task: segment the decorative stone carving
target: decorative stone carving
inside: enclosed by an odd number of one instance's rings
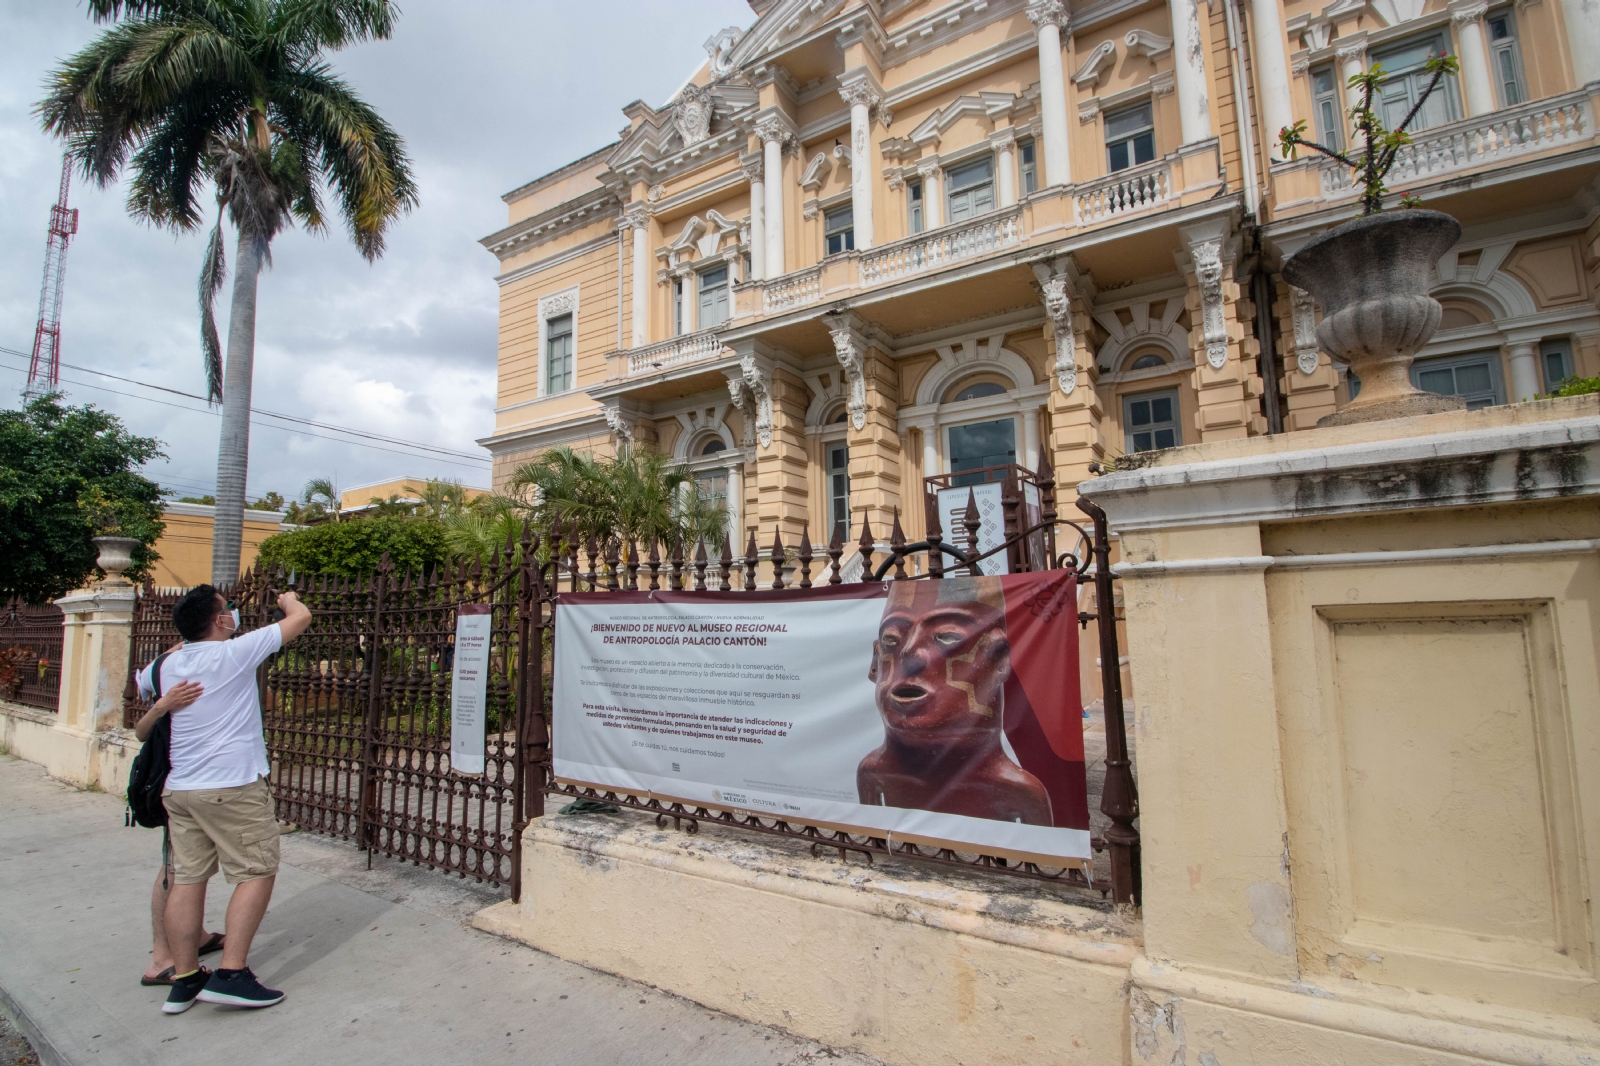
[[[1364,65],[1367,47],[1365,35],[1359,40],[1335,48],[1335,54],[1340,64],[1347,64],[1352,62]]]
[[[645,203],[634,202],[624,211],[620,225],[635,229],[646,229],[649,223],[650,213]]]
[[[660,184],[656,184],[649,187],[646,194],[646,200],[650,203],[657,203],[664,198],[666,191],[665,186]]]
[[[1315,324],[1315,309],[1313,296],[1307,291],[1291,285],[1289,289],[1291,300],[1291,311],[1294,349],[1298,368],[1303,375],[1315,374],[1319,360]]]
[[[852,426],[858,431],[864,429],[866,413],[866,401],[864,375],[864,346],[858,333],[847,325],[830,331],[834,342],[837,357],[849,386],[847,406]]]
[[[1459,5],[1450,5],[1450,20],[1458,29],[1465,24],[1473,22],[1479,22],[1487,15],[1488,7],[1486,0],[1478,0],[1478,2]]]
[[[762,182],[764,175],[764,161],[760,153],[751,153],[749,156],[740,156],[740,166],[747,180],[752,183]]]
[[[736,26],[729,26],[706,40],[704,47],[710,60],[710,68],[713,78],[720,78],[731,72],[734,66],[733,52],[744,35],[744,30]]]
[[[1107,40],[1095,46],[1078,69],[1072,76],[1072,81],[1081,89],[1088,89],[1098,81],[1102,73],[1114,63],[1116,52],[1115,41]]]
[[[1036,27],[1049,23],[1057,26],[1061,32],[1064,41],[1071,24],[1071,17],[1064,0],[1031,0],[1026,9],[1027,16],[1032,24]]]
[[[1223,242],[1216,240],[1197,243],[1191,252],[1201,292],[1203,336],[1207,363],[1214,369],[1220,370],[1225,366],[1227,357],[1227,333],[1222,292],[1222,278],[1224,267],[1221,256]]]
[[[865,105],[870,109],[878,106],[882,99],[882,94],[866,77],[843,86],[839,90],[840,94],[847,106]]]
[[[603,408],[603,415],[608,426],[620,445],[627,448],[632,445],[634,438],[633,428],[621,411],[619,407],[607,406]]]
[[[1052,370],[1063,395],[1072,395],[1077,383],[1076,336],[1073,324],[1069,278],[1059,273],[1040,282],[1046,311],[1054,329],[1056,356]]]
[[[1145,56],[1153,60],[1165,55],[1172,50],[1173,39],[1144,29],[1133,29],[1125,35],[1124,42],[1129,54]]]
[[[1152,75],[1149,81],[1153,95],[1158,97],[1169,95],[1175,91],[1176,79],[1174,72],[1170,71],[1162,71]]]
[[[775,141],[781,144],[787,149],[790,143],[795,139],[793,129],[784,119],[775,115],[768,115],[757,122],[754,127],[754,132],[764,143]]]
[[[1295,54],[1291,60],[1291,72],[1294,77],[1303,77],[1309,69],[1310,61],[1309,53],[1305,52],[1300,52]]]
[[[714,107],[713,98],[707,90],[691,84],[680,93],[673,110],[673,122],[683,140],[685,147],[690,147],[706,139],[709,133]]]
[[[576,289],[571,289],[540,299],[539,304],[539,312],[541,319],[545,319],[573,312],[576,308],[578,293]]]
[[[763,448],[770,448],[772,437],[771,371],[760,365],[755,354],[750,352],[741,358],[738,376],[729,375],[730,399],[742,414],[744,423],[743,447],[748,450],[758,443]]]

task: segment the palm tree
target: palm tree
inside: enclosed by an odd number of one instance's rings
[[[396,10],[388,0],[88,0],[89,13],[98,22],[118,22],[50,75],[47,97],[36,107],[46,130],[64,139],[85,176],[103,186],[114,183],[125,165],[133,169],[128,208],[133,217],[182,232],[202,224],[201,186],[212,181],[219,210],[200,273],[201,337],[210,399],[222,404],[212,582],[231,583],[238,577],[247,468],[258,275],[270,262],[270,241],[295,220],[313,233],[327,230],[323,192],[333,193],[355,244],[370,262],[383,253],[385,229],[418,200],[399,135],[327,67],[322,52],[391,35]],[[225,212],[238,234],[225,368],[212,309],[225,277],[222,219]]]
[[[308,481],[303,490],[301,501],[305,506],[305,516],[308,524],[323,521],[339,521],[341,495],[330,478],[316,478]]]

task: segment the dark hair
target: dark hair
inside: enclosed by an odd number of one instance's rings
[[[199,641],[209,635],[214,619],[225,609],[220,602],[221,597],[217,589],[208,583],[192,588],[173,608],[173,623],[185,641]]]

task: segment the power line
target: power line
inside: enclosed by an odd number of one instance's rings
[[[252,413],[317,428],[324,429],[420,450],[469,459],[479,462],[490,462],[486,457],[373,433],[342,426],[314,421],[295,416],[259,408],[252,408]],[[62,362],[59,366],[141,386],[210,404],[209,398],[195,394],[94,369]],[[0,352],[24,357],[28,354],[0,346]],[[115,393],[123,396],[132,394]]]
[[[371,444],[318,434],[261,421],[251,418],[251,424],[262,428],[271,429],[290,434],[319,439],[391,453],[423,458],[451,465],[467,467],[472,464],[444,458],[438,455],[426,454],[414,447],[408,450],[381,447],[375,444]],[[219,413],[210,410],[172,403],[151,397],[128,393],[85,382],[63,378],[61,382],[81,387],[86,387],[111,394],[171,407],[188,412],[204,414],[217,418]],[[489,462],[488,458],[479,458],[467,456],[463,453],[453,452],[438,449],[446,454],[460,455],[466,458],[472,458],[479,463]],[[11,370],[26,374],[25,369],[0,362],[0,368]],[[360,436],[372,436],[367,434],[356,433]],[[11,349],[0,349],[9,353]]]

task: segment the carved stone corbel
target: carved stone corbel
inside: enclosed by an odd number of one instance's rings
[[[1070,396],[1078,385],[1077,335],[1073,319],[1072,299],[1078,287],[1077,269],[1069,258],[1058,262],[1055,269],[1039,264],[1034,269],[1046,311],[1054,332],[1056,355],[1051,371],[1062,394]]]
[[[770,448],[772,436],[771,370],[760,362],[754,353],[748,353],[741,357],[738,372],[728,371],[730,397],[734,406],[741,412],[744,424],[743,447],[748,451],[758,443],[761,448]]]
[[[1313,297],[1309,292],[1291,285],[1289,289],[1291,300],[1291,315],[1295,354],[1298,368],[1303,375],[1311,375],[1316,372],[1319,362],[1319,347],[1315,330],[1315,306]]]
[[[1222,257],[1222,242],[1218,240],[1200,241],[1192,247],[1191,253],[1201,293],[1203,335],[1207,362],[1214,370],[1220,370],[1226,365],[1228,341],[1221,282],[1224,268]]]
[[[864,375],[865,361],[865,343],[859,332],[847,321],[830,330],[834,342],[836,355],[848,384],[847,408],[852,426],[858,431],[864,429],[866,414],[866,399]]]
[[[634,441],[634,431],[633,427],[619,407],[607,405],[603,409],[603,415],[610,430],[622,448],[631,448]]]

